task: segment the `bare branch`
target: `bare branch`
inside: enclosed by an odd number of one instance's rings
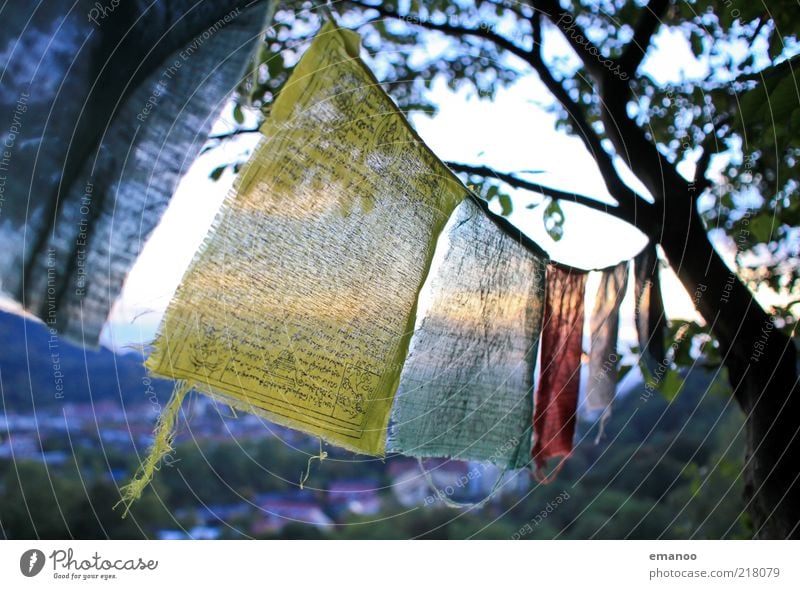
[[[568,11],[561,8],[558,0],[537,0],[534,4],[537,10],[545,14],[558,29],[581,60],[585,68],[594,79],[600,82],[609,77],[609,73],[615,69],[615,61],[603,55],[599,48],[591,42],[583,29],[576,24],[574,16]],[[619,82],[623,82],[619,78],[615,78]]]
[[[623,71],[631,77],[635,74],[645,55],[654,35],[658,29],[669,5],[669,0],[652,0],[642,9],[634,29],[634,36],[625,48],[619,61]]]
[[[651,204],[644,200],[622,181],[617,172],[610,155],[602,145],[600,138],[588,121],[582,108],[571,99],[566,89],[554,77],[542,58],[541,45],[534,42],[533,50],[529,56],[528,62],[538,74],[540,79],[567,112],[570,120],[576,128],[578,135],[596,162],[609,192],[619,202],[619,209],[627,218],[625,219],[650,236],[652,228],[648,226],[650,217],[646,211]],[[540,34],[542,24],[534,22],[534,34]],[[537,12],[534,20],[541,20],[541,15]]]
[[[694,198],[695,200],[711,185],[705,175],[709,166],[713,150],[706,148],[701,155],[697,163],[695,173],[692,184],[694,185],[695,191]]]
[[[431,30],[439,31],[452,36],[474,36],[492,42],[500,48],[513,54],[523,59],[527,59],[527,51],[501,35],[497,34],[492,28],[488,27],[473,28],[456,25],[445,22],[440,23],[422,19],[412,14],[404,15],[392,9],[388,9],[382,5],[370,4],[356,0],[345,0],[350,4],[365,9],[371,9],[377,11],[382,17],[395,19],[404,21],[409,24],[419,26]]]
[[[606,134],[611,141],[617,153],[643,182],[658,203],[664,200],[667,186],[681,186],[684,196],[688,196],[689,185],[649,140],[644,132],[628,115],[627,104],[632,94],[627,72],[622,72],[619,63],[609,69],[609,60],[601,56],[599,49],[590,42],[581,28],[575,24],[575,17],[562,10],[557,0],[537,0],[536,5],[559,29],[579,56],[586,69],[596,81],[595,87],[601,101],[602,119]],[[593,129],[583,120],[582,109],[572,102],[564,89],[558,83],[552,84],[549,69],[541,61],[535,68],[546,85],[577,123],[583,139],[596,161],[610,193],[618,200],[621,208],[634,208],[638,197],[619,177],[608,154],[603,149]],[[653,232],[645,231],[653,238]]]
[[[542,47],[542,34],[541,13],[536,12],[531,19],[533,42],[531,53],[541,59]]]
[[[207,139],[210,140],[219,140],[221,141],[233,138],[233,137],[244,134],[257,133],[259,132],[259,127],[255,127],[253,128],[238,128],[228,132],[213,135],[209,135]]]
[[[754,44],[756,39],[763,28],[767,23],[769,19],[765,18],[766,14],[758,17],[758,23],[755,28],[750,38],[749,45],[752,50],[752,44]]]
[[[505,217],[496,213],[491,210],[487,201],[478,197],[472,199],[481,209],[486,216],[497,226],[499,230],[508,235],[537,256],[548,255],[541,247]]]
[[[702,152],[696,166],[695,174],[693,180],[694,199],[696,200],[703,192],[712,186],[712,183],[706,176],[712,156],[720,152],[724,147],[722,140],[718,137],[716,130],[721,124],[730,119],[729,113],[722,113],[714,122],[714,130],[706,136],[702,144]]]
[[[579,136],[597,164],[607,189],[619,204],[613,209],[625,216],[625,220],[652,237],[654,229],[653,224],[652,205],[642,198],[623,182],[615,169],[611,155],[603,148],[600,137],[590,125],[581,107],[570,98],[569,94],[562,84],[554,78],[541,56],[541,14],[548,14],[551,19],[556,19],[562,13],[557,1],[535,2],[532,7],[535,11],[532,20],[534,42],[531,50],[527,50],[496,33],[489,27],[477,29],[446,23],[436,23],[410,15],[404,15],[380,5],[367,4],[358,0],[347,0],[349,4],[362,8],[372,9],[385,18],[399,19],[411,24],[457,37],[472,35],[494,43],[499,48],[518,56],[535,70],[544,84],[566,111]],[[587,62],[604,68],[601,61],[590,56]],[[577,43],[577,38],[571,38],[572,43]],[[564,22],[561,26],[565,28],[569,25]]]
[[[521,19],[526,20],[532,17],[534,9],[522,3],[510,3],[506,1],[484,0],[484,4],[496,7],[499,7],[511,12]],[[527,8],[529,12],[525,10]]]
[[[769,79],[772,79],[789,74],[796,75],[796,70],[800,65],[800,54],[795,55],[783,60],[777,64],[771,65],[757,72],[750,74],[742,75],[734,79],[731,83],[736,84],[744,82],[750,82],[754,81],[762,83]]]
[[[520,178],[509,173],[498,171],[486,166],[476,166],[455,162],[446,162],[447,166],[453,171],[490,178],[494,178],[514,187],[539,193],[547,197],[557,200],[573,202],[591,209],[611,215],[636,227],[637,220],[635,216],[631,216],[624,210],[616,206],[610,205],[589,197],[552,188]]]

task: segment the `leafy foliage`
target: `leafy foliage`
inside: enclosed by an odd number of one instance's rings
[[[800,220],[798,184],[792,171],[799,154],[800,102],[795,71],[798,52],[796,6],[789,0],[771,2],[769,11],[759,3],[731,0],[721,4],[704,0],[683,0],[672,3],[660,22],[639,74],[631,77],[633,97],[627,108],[650,141],[673,163],[699,168],[696,180],[706,223],[737,245],[737,272],[754,287],[761,284],[783,294],[795,291],[800,279],[800,238],[796,229]],[[540,42],[535,42],[536,3],[476,0],[460,3],[437,1],[363,2],[335,2],[339,22],[360,32],[371,67],[400,107],[409,111],[436,112],[429,91],[435,79],[489,101],[498,90],[534,73],[521,57],[541,49],[547,67],[603,141],[608,136],[601,119],[601,105],[597,89],[575,54],[555,39],[560,35],[553,23],[558,14],[543,20]],[[265,112],[323,18],[312,1],[282,1],[249,76],[239,89],[240,103]],[[603,58],[620,59],[636,33],[637,22],[644,11],[639,3],[616,0],[586,0],[570,3],[565,14],[587,33]],[[670,79],[648,65],[648,59],[664,45],[694,58],[680,78]],[[563,232],[563,215],[552,201],[545,216],[551,238],[558,240]],[[546,107],[560,113],[559,128],[575,133],[574,121],[556,100]],[[510,198],[501,198],[504,215],[511,211]]]

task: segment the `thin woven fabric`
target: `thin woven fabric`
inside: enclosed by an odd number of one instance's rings
[[[536,464],[536,475],[542,480],[550,480],[542,474],[549,458],[568,456],[572,451],[579,392],[584,318],[584,296],[587,273],[553,264],[548,267],[540,353],[540,375],[534,402],[534,441],[532,456]],[[563,459],[556,470],[563,464]]]
[[[63,335],[82,344],[94,346],[127,273],[165,209],[180,180],[200,150],[219,111],[238,82],[251,55],[270,1],[245,9],[246,2],[226,0],[132,0],[117,9],[100,11],[92,0],[80,0],[72,7],[65,2],[25,3],[5,12],[0,38],[1,72],[0,103],[3,112],[14,112],[13,129],[3,138],[8,148],[7,170],[1,167],[3,203],[0,212],[0,278],[2,291]]]
[[[265,136],[248,163],[171,302],[147,365],[155,374],[190,380],[200,391],[351,450],[372,455],[383,455],[390,411],[415,322],[417,297],[428,273],[437,240],[450,215],[467,192],[455,176],[426,148],[359,58],[359,36],[329,23],[320,31],[283,88],[261,130]]]
[[[640,350],[646,366],[652,371],[656,365],[662,363],[665,357],[665,334],[666,322],[660,284],[659,265],[655,244],[650,243],[634,258],[635,298],[635,320]]]
[[[590,321],[591,339],[589,358],[589,375],[584,402],[586,410],[593,411],[602,410],[597,437],[600,439],[610,415],[617,383],[617,369],[619,357],[617,351],[619,324],[619,310],[627,290],[629,269],[629,262],[625,261],[612,268],[602,271],[599,285]]]
[[[541,327],[547,257],[545,253],[535,254],[504,233],[470,200],[465,200],[456,211],[446,233],[449,243],[444,257],[428,283],[429,309],[413,336],[396,401],[389,449],[416,457],[443,457],[491,462],[505,468],[520,468],[530,463],[533,377]]]

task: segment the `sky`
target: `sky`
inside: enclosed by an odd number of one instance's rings
[[[435,117],[413,116],[412,121],[422,138],[442,160],[487,165],[501,171],[515,173],[537,169],[540,173],[525,176],[538,183],[612,202],[594,162],[580,140],[555,130],[555,117],[541,106],[553,100],[535,76],[531,75],[498,92],[494,101],[480,100],[465,91],[452,92],[444,83],[435,82],[430,92],[439,109]],[[114,307],[101,341],[114,349],[136,348],[153,340],[162,315],[185,270],[207,232],[234,179],[229,170],[215,183],[207,177],[215,166],[244,158],[259,138],[255,135],[243,136],[199,157],[182,181],[162,221],[149,240],[124,285],[122,295]],[[566,219],[563,238],[556,243],[547,235],[542,218],[543,206],[529,209],[524,205],[542,200],[536,195],[521,190],[511,192],[515,209],[509,218],[557,261],[581,268],[603,268],[633,257],[646,245],[646,238],[638,230],[608,215],[571,203],[561,203]],[[654,40],[657,49],[642,66],[664,83],[704,74],[681,37],[662,33]],[[669,319],[700,320],[689,297],[666,264],[662,271],[662,290]],[[632,281],[622,309],[620,340],[634,342]],[[648,192],[619,159],[616,163],[622,178],[643,195]],[[568,48],[558,46],[561,37],[544,37],[552,52],[569,52]],[[233,129],[232,121],[222,116],[211,133]],[[730,265],[734,248],[723,241],[717,245]],[[588,282],[587,297],[591,301],[599,278],[594,272]],[[694,171],[691,162],[683,162],[678,171],[690,179]],[[245,124],[255,123],[253,114]]]

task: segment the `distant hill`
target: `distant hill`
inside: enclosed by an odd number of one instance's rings
[[[10,313],[0,312],[0,379],[2,383],[2,404],[0,410],[26,412],[65,403],[83,403],[110,400],[122,403],[145,401],[154,394],[163,402],[169,395],[171,384],[165,380],[149,378],[143,364],[143,357],[137,353],[116,354],[107,348],[95,350],[84,349],[57,338],[52,339],[46,325]]]

